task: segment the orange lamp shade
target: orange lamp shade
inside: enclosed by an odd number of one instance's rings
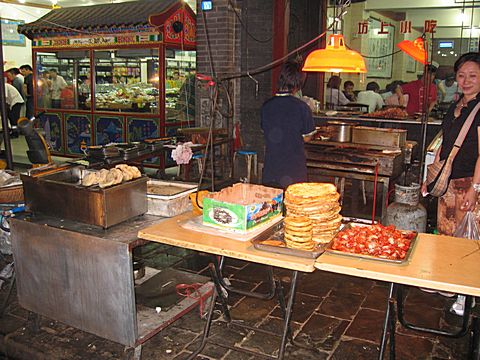
[[[328,37],[328,42],[325,49],[313,50],[307,57],[302,71],[311,72],[331,72],[338,73],[342,72],[347,73],[366,73],[367,71],[364,59],[358,52],[352,50],[348,50],[345,45],[344,37],[340,34],[333,34]]]
[[[417,61],[421,62],[423,64],[427,64],[427,52],[424,46],[424,40],[420,37],[412,41],[408,40],[404,40],[396,45],[405,53]]]

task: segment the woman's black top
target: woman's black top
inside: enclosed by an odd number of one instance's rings
[[[264,184],[277,184],[284,188],[293,183],[307,181],[307,171],[303,135],[309,134],[315,130],[312,114],[311,110],[305,102],[291,95],[281,94],[283,96],[275,96],[264,103],[261,112],[261,125],[264,135],[266,148],[265,153],[265,160],[262,180]]]
[[[473,176],[477,159],[479,155],[478,144],[478,128],[480,125],[480,110],[476,116],[458,153],[457,154],[452,167],[451,179],[455,179],[469,177]],[[454,113],[457,102],[451,105],[446,115],[442,124],[443,136],[442,147],[440,155],[440,160],[446,159],[450,153],[457,137],[469,114],[480,100],[480,94],[477,94],[476,98],[468,102],[467,107],[462,108],[459,118],[455,118]],[[461,98],[459,102],[463,100]]]

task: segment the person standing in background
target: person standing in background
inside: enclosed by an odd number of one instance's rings
[[[345,80],[343,93],[347,99],[351,102],[355,102],[357,101],[357,97],[354,91],[354,84],[353,82],[348,80],[349,81],[346,81]]]
[[[61,108],[61,93],[64,88],[67,87],[67,84],[63,77],[59,75],[58,74],[56,69],[51,69],[50,72],[50,86],[51,104],[52,108]]]
[[[460,90],[457,83],[455,80],[455,74],[450,74],[446,76],[445,80],[442,80],[438,85],[438,89],[440,93],[440,102],[445,103],[450,103],[458,100],[461,93],[461,88]]]
[[[24,103],[24,101],[21,95],[14,86],[7,83],[5,83],[5,98],[7,106],[7,116],[9,120],[11,128],[10,137],[14,138],[18,137],[17,122],[20,116],[21,109]]]
[[[389,89],[390,96],[384,98],[385,105],[391,106],[395,106],[406,107],[407,105],[409,96],[403,93],[401,85],[404,83],[401,81],[395,81],[388,85]]]
[[[296,62],[288,62],[283,65],[278,83],[278,90],[275,96],[265,102],[261,110],[261,127],[264,133],[265,145],[265,162],[262,181],[264,185],[276,187],[285,188],[294,183],[307,181],[307,170],[304,143],[310,140],[315,131],[315,127],[310,107],[303,101],[294,95],[304,84],[305,74],[301,72],[300,64]]]
[[[436,86],[434,83],[435,75],[437,67],[433,65],[428,65],[426,74],[424,73],[420,79],[410,82],[406,84],[402,85],[403,94],[409,95],[409,99],[407,105],[406,110],[409,115],[413,115],[416,113],[424,113],[424,83],[426,82],[429,86],[428,91],[429,95],[428,100],[428,113],[432,110],[435,105],[437,101],[437,93]]]
[[[26,117],[31,120],[34,116],[34,112],[33,81],[33,70],[31,66],[27,64],[20,66],[20,71],[24,78],[23,93],[26,105]]]
[[[11,83],[23,97],[23,90],[24,78],[22,74],[21,76],[20,70],[17,68],[10,68],[7,72],[7,76]]]
[[[347,98],[342,91],[339,91],[342,80],[338,75],[334,75],[330,77],[327,83],[326,96],[326,104],[328,109],[333,109],[337,106],[342,106],[347,104],[350,102]]]
[[[51,107],[50,89],[51,85],[49,71],[43,71],[40,78],[39,80],[38,78],[37,96],[37,105],[39,109],[47,109]]]
[[[374,82],[369,82],[366,87],[366,91],[362,91],[358,94],[357,103],[362,104],[368,105],[368,112],[371,113],[382,108],[384,105],[384,101],[379,93],[380,89],[378,83]]]

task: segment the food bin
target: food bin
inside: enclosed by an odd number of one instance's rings
[[[192,210],[192,206],[188,195],[198,190],[198,184],[173,181],[149,180],[147,184],[147,198],[148,214],[166,217],[172,217]]]
[[[52,172],[41,173],[34,176],[21,174],[25,203],[28,209],[34,213],[38,212],[46,215],[75,221],[87,224],[108,228],[124,221],[143,214],[147,211],[146,191],[147,185],[147,177],[145,176],[127,181],[105,188],[101,188],[97,185],[88,187],[80,185],[85,171],[84,166],[72,166],[67,168],[56,169]]]
[[[407,133],[407,130],[401,129],[379,128],[375,128],[362,126],[358,126],[353,128],[352,133],[352,141],[353,143],[369,145],[384,146],[386,147],[403,148],[405,145]]]

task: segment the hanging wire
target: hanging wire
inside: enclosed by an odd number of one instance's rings
[[[247,35],[252,39],[257,42],[262,43],[266,43],[270,42],[273,38],[273,35],[270,37],[264,40],[263,39],[259,39],[249,32],[247,25],[245,24],[241,18],[240,14],[239,14],[234,5],[232,0],[228,0],[230,5],[231,6],[234,13],[242,27],[244,28]]]
[[[351,0],[347,0],[345,1],[339,1],[341,11],[339,11],[339,17],[335,17],[334,21],[328,26],[326,30],[311,40],[295,49],[291,51],[282,57],[276,60],[254,69],[243,72],[237,74],[233,74],[221,77],[219,80],[221,81],[234,79],[248,76],[248,74],[253,75],[267,71],[281,64],[287,59],[293,55],[306,49],[326,35],[328,31],[332,30],[336,22],[341,20],[346,13],[346,8],[351,4]]]

